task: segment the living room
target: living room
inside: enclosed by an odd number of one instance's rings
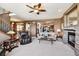
[[[10,4],[6,3],[1,3],[0,5],[1,9],[0,20],[0,32],[1,36],[0,41],[0,45],[4,47],[5,49],[3,49],[3,53],[1,53],[1,55],[10,56],[21,56],[25,55],[23,56],[32,55],[50,55],[48,56],[53,55],[53,56],[56,55],[66,55],[64,56],[68,55],[72,56],[77,55],[79,55],[79,50],[78,46],[79,42],[77,41],[79,41],[78,37],[79,37],[77,33],[78,33],[79,11],[79,4],[77,3],[44,3],[46,4],[42,3],[38,3],[34,4],[29,3],[25,4],[21,3],[16,4],[18,3],[11,4],[13,3]],[[50,7],[52,7],[55,6],[54,10]],[[27,53],[23,51],[26,50],[28,51]],[[46,50],[40,50],[43,49],[46,48]],[[31,11],[33,9],[35,8],[35,10]],[[65,51],[65,47],[67,47],[66,49]],[[31,52],[35,52],[35,54],[33,53]],[[30,50],[31,48],[31,51],[30,51],[27,50]],[[54,51],[51,50],[54,49]],[[37,49],[38,49],[38,51],[36,50]],[[30,9],[31,7],[32,9]],[[50,43],[51,41],[51,45]],[[74,41],[74,45],[73,43]],[[60,47],[61,45],[61,49]],[[4,50],[6,49],[6,51]],[[34,8],[33,7],[34,5]],[[41,11],[43,12],[40,12]],[[23,35],[24,34],[26,35]],[[22,51],[19,51],[20,50]],[[68,52],[65,52],[66,51]],[[36,47],[36,49],[35,48]]]

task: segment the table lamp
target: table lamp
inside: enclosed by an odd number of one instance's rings
[[[57,29],[57,36],[60,36],[61,30],[62,29]]]
[[[61,33],[61,29],[57,29],[58,34],[60,31]]]
[[[11,39],[13,39],[13,35],[16,33],[12,30],[11,30],[6,33],[10,35],[11,35]]]

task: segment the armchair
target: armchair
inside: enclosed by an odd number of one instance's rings
[[[27,44],[31,42],[31,38],[28,33],[28,32],[23,31],[23,32],[20,33],[21,38],[20,39],[20,44],[25,45],[23,44]]]

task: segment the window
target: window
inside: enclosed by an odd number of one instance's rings
[[[26,23],[26,31],[30,31],[30,24]]]
[[[22,31],[24,27],[23,24],[24,23],[17,23],[17,31]]]

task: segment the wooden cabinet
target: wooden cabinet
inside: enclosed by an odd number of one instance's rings
[[[18,47],[18,45],[19,39],[15,39],[17,40],[10,40],[4,41],[3,46],[5,49],[5,50],[10,52],[11,50],[17,47]]]

